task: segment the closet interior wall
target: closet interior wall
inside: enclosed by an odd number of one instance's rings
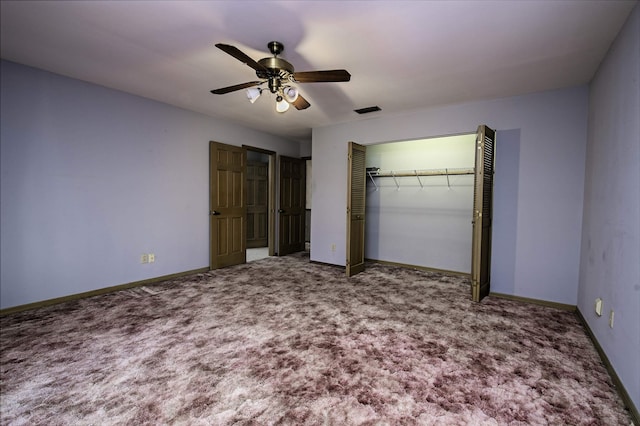
[[[474,170],[475,133],[438,138],[371,145],[367,146],[366,165],[368,169],[380,169],[377,177],[375,170],[367,177],[365,258],[465,273],[471,273],[471,254],[473,191],[474,175],[466,172]],[[429,175],[435,171],[439,175]]]

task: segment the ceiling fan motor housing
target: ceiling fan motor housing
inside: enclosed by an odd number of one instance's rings
[[[276,80],[282,80],[288,81],[293,73],[294,71],[294,66],[285,60],[277,57],[269,57],[258,60],[258,63],[266,68],[266,70],[257,70],[256,75],[262,79],[268,79],[271,92],[275,93],[280,86],[280,81],[277,82],[277,87],[272,87],[271,81]]]

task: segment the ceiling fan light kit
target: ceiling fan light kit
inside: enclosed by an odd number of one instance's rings
[[[289,108],[289,103],[285,100],[284,100],[282,96],[278,95],[276,98],[276,111],[280,113],[286,112]]]
[[[299,93],[296,87],[285,87],[283,91],[284,98],[285,98],[287,102],[291,103],[295,102],[298,99]]]
[[[210,91],[214,94],[224,94],[243,89],[247,89],[246,94],[250,102],[254,103],[262,93],[263,89],[258,87],[267,82],[270,93],[276,94],[276,112],[286,112],[292,104],[299,111],[307,108],[311,105],[299,92],[297,88],[288,84],[295,83],[328,82],[343,82],[350,81],[350,74],[344,69],[321,71],[296,72],[292,64],[278,56],[284,49],[284,45],[276,41],[268,42],[268,47],[273,56],[261,59],[257,62],[234,46],[218,43],[217,47],[255,70],[257,77],[262,80],[243,83]]]
[[[262,93],[262,88],[253,87],[246,89],[246,91],[247,97],[252,104],[259,98]]]

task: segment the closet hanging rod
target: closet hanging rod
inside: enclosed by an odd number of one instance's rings
[[[456,169],[441,169],[419,170],[415,170],[407,171],[409,170],[397,171],[379,171],[375,172],[369,171],[367,173],[372,180],[375,177],[393,177],[394,179],[400,177],[434,176],[466,175],[471,175],[475,174],[475,170],[471,168],[462,169],[461,167]]]

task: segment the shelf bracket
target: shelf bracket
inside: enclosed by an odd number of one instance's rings
[[[414,170],[414,172],[416,176],[421,187],[422,190],[424,187],[419,175],[418,174],[417,170]]]
[[[451,189],[450,184],[448,169],[445,168],[445,172],[447,179],[448,190],[449,189]]]
[[[372,172],[367,172],[367,174],[369,177],[375,188],[375,191],[378,191],[378,187],[371,173]]]
[[[391,171],[392,176],[396,185],[398,191],[400,188],[400,187],[395,175],[395,172]]]

